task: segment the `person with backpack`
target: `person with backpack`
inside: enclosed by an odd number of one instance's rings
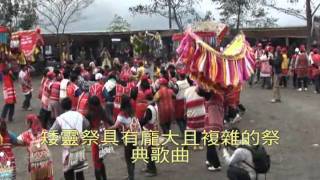
[[[28,164],[28,170],[30,173],[30,179],[33,180],[52,180],[54,179],[53,172],[53,164],[50,152],[46,144],[42,143],[42,133],[45,129],[42,128],[41,123],[37,115],[33,114],[29,114],[26,118],[27,123],[29,126],[29,130],[25,131],[18,136],[17,140],[19,144],[27,146],[29,163]]]
[[[68,97],[61,100],[61,106],[64,112],[64,113],[57,117],[56,120],[50,130],[51,131],[58,131],[58,134],[64,133],[64,131],[77,131],[77,134],[81,134],[85,130],[89,128],[90,124],[88,120],[84,116],[78,112],[72,110],[72,100]],[[86,160],[85,154],[85,150],[82,145],[78,143],[76,146],[63,145],[62,157],[64,176],[66,180],[76,179],[77,180],[84,180],[84,175],[83,170],[88,167]],[[78,142],[81,142],[81,138],[78,136],[72,138],[78,137]]]
[[[138,120],[135,116],[135,114],[134,110],[132,106],[131,99],[128,95],[124,94],[121,96],[120,111],[117,117],[116,121],[114,125],[107,129],[111,130],[121,129],[123,134],[124,133],[128,131],[133,132],[141,132],[141,128],[140,124]],[[136,147],[137,146],[132,143],[128,143],[124,142],[124,149],[126,164],[127,164],[128,180],[134,180],[134,176],[135,164],[132,159],[132,152]]]
[[[222,148],[223,157],[228,167],[227,174],[229,180],[257,180],[259,174],[265,174],[269,171],[270,167],[270,158],[265,149],[263,145],[245,145],[241,140],[240,130],[236,128],[231,128],[233,129],[227,130],[231,133],[238,133],[237,141],[234,145]],[[231,156],[228,150],[234,151]]]
[[[282,70],[281,68],[283,57],[282,58],[281,48],[282,47],[278,46],[276,48],[275,57],[274,55],[274,60],[270,60],[270,62],[273,67],[273,75],[274,73],[273,80],[273,98],[271,101],[271,103],[279,103],[281,102],[280,87],[280,81]]]

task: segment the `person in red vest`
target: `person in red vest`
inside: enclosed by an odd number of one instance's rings
[[[171,123],[173,119],[174,115],[174,103],[175,95],[172,89],[168,88],[168,80],[164,78],[160,78],[159,80],[160,88],[157,92],[154,97],[154,99],[157,103],[159,110],[159,117],[160,125],[164,134],[168,134],[170,129]]]
[[[122,95],[127,94],[125,95],[130,95],[130,88],[127,87],[122,85],[123,84],[117,83],[115,87],[115,95],[113,111],[113,120],[115,121],[120,111],[120,107],[121,99]]]
[[[49,86],[50,95],[49,96],[49,104],[48,109],[51,113],[51,122],[49,123],[53,123],[53,122],[56,118],[57,117],[61,114],[62,114],[62,110],[61,106],[59,102],[60,98],[60,88],[62,77],[63,79],[61,72],[58,70],[54,70],[56,78],[53,81]]]
[[[41,107],[40,112],[39,114],[42,125],[44,129],[48,128],[49,122],[51,118],[51,113],[49,109],[50,93],[50,87],[51,85],[54,81],[56,76],[54,72],[53,71],[49,71],[46,76],[47,77],[45,82],[44,83],[42,91],[41,102]]]
[[[320,92],[320,57],[319,50],[315,48],[313,51],[314,53],[312,56],[312,60],[311,65],[312,63],[312,75],[314,79],[315,83],[315,91],[313,91],[317,94],[319,94]]]
[[[77,85],[78,75],[76,73],[72,72],[70,75],[70,81],[68,85],[67,86],[67,96],[71,99],[72,105],[72,110],[76,110],[78,102],[78,98],[81,94],[81,90]]]
[[[87,114],[88,107],[89,93],[89,88],[88,84],[84,84],[83,87],[83,91],[79,97],[78,98],[77,104],[76,111],[80,113],[84,116]]]
[[[8,114],[8,121],[13,121],[14,112],[15,108],[16,98],[16,92],[14,86],[13,75],[12,71],[8,69],[4,69],[3,72],[3,92],[4,102],[5,104],[2,111],[1,118],[5,120]]]
[[[303,45],[301,45],[300,48],[300,52],[301,52],[297,57],[295,64],[295,69],[297,74],[298,82],[298,91],[303,91],[301,90],[307,91],[308,85],[308,56],[306,52],[305,46]],[[302,84],[303,81],[303,86]]]
[[[31,69],[30,67],[26,65],[22,65],[21,67],[21,71],[19,73],[19,78],[23,95],[25,96],[25,99],[23,103],[22,108],[25,110],[32,111],[32,109],[30,105],[30,101],[32,97],[32,93],[33,89],[32,90],[31,75]]]
[[[16,169],[15,156],[13,152],[13,146],[16,145],[17,145],[17,138],[15,134],[13,132],[9,131],[8,131],[6,122],[2,119],[0,119],[0,152],[3,154],[1,158],[0,156],[0,163],[3,164],[8,164],[6,163],[10,162],[9,168],[12,169],[12,173],[11,174],[7,174],[7,178],[10,179],[16,179]]]
[[[103,88],[104,84],[103,75],[101,73],[97,73],[96,75],[95,73],[95,80],[98,81],[94,83],[90,88],[89,92],[90,96],[97,96],[104,107],[105,101],[103,95]]]
[[[292,81],[294,89],[295,88],[297,88],[297,75],[295,69],[295,63],[297,58],[299,54],[300,53],[299,48],[295,48],[295,53],[292,55],[290,63],[290,72],[292,76]]]

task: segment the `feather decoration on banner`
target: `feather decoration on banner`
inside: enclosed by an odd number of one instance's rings
[[[184,63],[187,71],[191,74],[191,78],[197,82],[200,85],[207,89],[217,91],[229,86],[237,87],[245,81],[247,81],[254,72],[254,68],[255,60],[254,56],[253,51],[249,44],[245,39],[244,33],[241,33],[235,37],[233,41],[228,45],[222,53],[216,50],[210,46],[194,33],[189,30],[185,32],[185,37],[181,41],[180,45],[177,50],[178,55],[180,56],[180,61]]]

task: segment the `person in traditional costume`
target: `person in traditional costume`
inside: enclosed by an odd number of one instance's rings
[[[151,89],[150,89],[145,92],[146,99],[148,100],[148,105],[144,115],[140,123],[144,130],[145,131],[159,131],[159,121],[158,116],[159,118],[158,109],[155,102],[153,102],[153,94]],[[152,177],[157,175],[157,170],[155,161],[152,160],[152,150],[153,146],[149,145],[148,147],[147,145],[148,157],[148,162],[146,168],[142,171],[145,172],[145,177]]]
[[[145,73],[145,69],[143,60],[142,59],[139,63],[139,67],[137,69],[137,79],[140,79]]]
[[[160,125],[164,134],[168,134],[170,129],[171,123],[174,117],[174,111],[175,113],[174,107],[174,103],[175,95],[173,91],[169,88],[168,87],[168,80],[164,78],[160,78],[159,82],[160,86],[159,90],[156,93],[154,97],[154,101],[158,103],[157,104],[159,109],[159,117]]]
[[[5,121],[2,119],[0,119],[0,165],[1,163],[0,170],[0,179],[16,180],[16,168],[15,157],[13,151],[13,146],[18,144],[17,143],[17,139],[16,135],[12,132],[7,130],[7,126]]]
[[[258,43],[257,48],[255,52],[255,60],[256,58],[255,71],[256,71],[254,75],[253,74],[249,82],[249,83],[251,86],[253,82],[257,84],[259,82],[260,78],[260,69],[261,67],[260,64],[261,66],[260,61],[260,57],[262,56],[263,52],[263,48],[262,43]],[[256,79],[254,82],[255,77]]]
[[[78,75],[72,72],[70,75],[70,80],[67,86],[66,91],[67,97],[69,97],[71,99],[72,103],[72,110],[76,110],[76,109],[78,102],[78,98],[81,94],[81,90],[77,85]]]
[[[224,97],[222,94],[204,90],[203,88],[199,87],[196,90],[199,95],[205,98],[206,102],[205,104],[206,110],[206,116],[204,126],[204,130],[207,132],[213,131],[217,131],[221,132],[223,130],[224,108]],[[221,166],[216,147],[214,144],[210,146],[207,142],[206,166],[207,165],[209,171],[217,171],[221,170]]]
[[[100,56],[102,59],[102,67],[105,67],[106,65],[111,68],[112,67],[111,64],[111,56],[109,52],[106,47],[104,47],[100,54]]]
[[[287,87],[288,70],[289,68],[289,61],[287,53],[287,50],[284,46],[281,51],[282,55],[282,60],[283,58],[281,66],[282,73],[281,75],[280,86],[281,86],[285,88]]]
[[[120,83],[121,82],[117,82],[115,88],[115,95],[114,102],[113,113],[113,117],[114,121],[115,121],[120,111],[121,98],[123,94],[129,95],[130,93],[130,88],[126,86],[126,82]]]
[[[90,94],[89,93],[89,89],[90,87],[86,85],[85,85],[83,90],[80,96],[79,96],[77,105],[76,110],[78,112],[85,116],[87,114],[88,108],[88,102]]]
[[[103,96],[103,92],[104,82],[103,75],[101,73],[97,73],[96,75],[95,73],[95,78],[96,82],[91,86],[89,92],[90,96],[97,96],[104,107],[105,104],[105,101]]]
[[[39,115],[44,129],[47,129],[49,124],[48,124],[51,118],[51,113],[49,108],[50,94],[50,87],[54,81],[56,77],[56,75],[53,71],[49,71],[46,77],[47,77],[45,82],[44,83],[42,92],[41,103],[41,107]]]
[[[85,155],[85,150],[82,145],[79,144],[80,140],[79,135],[85,130],[89,128],[90,124],[88,120],[84,116],[78,112],[72,110],[72,100],[68,97],[62,100],[61,103],[62,108],[64,111],[64,113],[57,117],[57,118],[50,130],[58,131],[58,134],[60,134],[67,130],[76,130],[78,135],[74,137],[79,139],[76,146],[63,145],[62,157],[64,176],[66,180],[76,179],[77,180],[84,180],[84,175],[83,170],[88,168]]]
[[[61,85],[62,75],[59,70],[54,70],[56,78],[54,80],[49,86],[50,95],[49,96],[49,105],[48,109],[51,113],[50,112],[51,117],[51,121],[50,124],[54,124],[53,123],[58,116],[62,113],[62,109],[59,100],[60,102],[60,89]]]
[[[184,97],[186,104],[186,119],[187,123],[186,128],[188,130],[192,130],[196,131],[196,143],[199,144],[201,140],[202,134],[201,134],[204,129],[205,118],[206,114],[205,103],[205,99],[197,94],[197,86],[190,86],[190,87],[186,89],[184,93]],[[202,146],[199,146],[200,151],[204,148]],[[198,147],[194,146],[195,151]]]
[[[98,96],[92,96],[89,98],[88,105],[88,110],[86,116],[90,123],[91,130],[98,131],[99,133],[99,139],[98,144],[92,143],[91,148],[92,158],[94,166],[96,180],[106,180],[107,176],[104,163],[103,164],[103,159],[99,154],[99,148],[102,144],[101,140],[103,140],[104,132],[105,129],[113,124],[112,120],[107,118],[107,116],[106,112],[101,104],[100,100]]]
[[[33,89],[32,90],[31,75],[31,71],[32,71],[31,67],[30,67],[26,65],[22,65],[19,74],[19,78],[23,95],[25,96],[25,100],[23,102],[22,108],[25,110],[32,111],[32,109],[30,105],[30,102],[32,97],[32,93]]]
[[[53,164],[50,152],[46,144],[42,143],[42,133],[45,132],[37,115],[33,114],[29,114],[26,118],[27,124],[29,125],[29,129],[18,136],[17,141],[18,139],[18,143],[27,146],[28,154],[28,169],[30,173],[30,179],[33,180],[52,180],[54,179],[53,174]]]
[[[130,97],[125,94],[121,96],[121,100],[120,111],[117,117],[116,121],[114,125],[108,128],[108,129],[112,130],[119,129],[124,133],[128,131],[135,132],[137,132],[137,129],[133,129],[133,127],[137,127],[136,128],[140,127],[139,121],[135,118],[134,110],[132,106]],[[133,149],[137,148],[136,147],[133,143],[126,143],[125,141],[124,146],[125,160],[126,160],[128,176],[128,180],[134,180],[134,174],[135,164],[132,159]]]
[[[106,104],[105,109],[108,115],[108,118],[113,119],[114,115],[113,116],[114,106],[115,96],[116,92],[116,88],[115,88],[117,83],[116,80],[116,76],[112,73],[110,72],[107,78],[109,78],[108,79],[104,86],[102,92],[103,90],[103,95]]]
[[[149,78],[147,75],[143,75],[141,78],[140,85],[139,87],[136,87],[137,92],[137,96],[135,99],[136,107],[135,105],[136,117],[140,120],[142,120],[143,117],[147,108],[148,104],[148,102],[146,98],[146,92],[151,91],[152,93],[152,90],[150,84]]]
[[[295,70],[295,63],[297,58],[299,54],[300,53],[299,48],[295,48],[295,52],[292,56],[290,62],[290,67],[289,69],[292,76],[292,83],[294,88],[297,88],[298,87],[297,82],[297,74]]]
[[[12,122],[13,120],[14,113],[15,109],[16,97],[16,93],[14,85],[13,75],[12,71],[8,69],[4,69],[3,74],[3,88],[4,106],[2,110],[1,117],[2,119],[6,119],[7,115],[8,117],[8,121]]]
[[[263,54],[259,57],[260,69],[260,76],[262,80],[262,85],[260,86],[264,89],[266,85],[267,87],[267,89],[271,89],[271,82],[272,66],[270,64],[269,58],[269,54],[271,54],[271,52],[269,52],[269,49],[265,49],[263,52]]]
[[[273,67],[273,97],[271,101],[271,103],[279,103],[281,102],[280,85],[281,71],[282,73],[281,67],[283,59],[283,57],[281,51],[281,47],[277,45],[275,55],[273,60],[270,61]]]
[[[311,65],[312,63],[312,73],[315,83],[315,89],[314,93],[319,94],[320,92],[320,57],[319,50],[315,48],[316,49],[313,49],[314,54],[312,56],[312,60]]]
[[[177,82],[176,83],[178,87],[178,92],[176,96],[175,105],[175,118],[180,130],[181,134],[184,134],[184,132],[186,128],[186,117],[185,119],[186,113],[186,105],[185,92],[190,86],[190,85],[186,77],[186,71],[183,69],[179,70],[178,69],[179,78]]]
[[[298,87],[298,91],[307,91],[308,85],[308,56],[306,52],[305,46],[303,45],[300,46],[300,51],[301,53],[297,56],[295,64],[295,68],[297,75]],[[303,81],[303,85],[302,83]]]

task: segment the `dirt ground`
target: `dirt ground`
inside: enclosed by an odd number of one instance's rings
[[[319,109],[320,105],[320,95],[313,94],[311,88],[306,92],[298,92],[291,88],[285,89],[281,89],[282,98],[283,102],[278,104],[272,104],[268,101],[271,99],[272,91],[262,89],[258,86],[253,88],[246,87],[242,94],[241,102],[246,106],[247,110],[241,121],[237,126],[241,129],[262,131],[266,129],[280,131],[280,144],[266,148],[271,156],[271,170],[267,175],[267,179],[272,180],[320,180],[320,147],[313,144],[320,144],[320,113]],[[224,165],[221,172],[208,172],[205,165],[205,150],[203,151],[190,151],[190,162],[187,164],[162,164],[158,165],[158,176],[151,178],[145,178],[140,171],[144,166],[143,162],[138,162],[136,166],[136,179],[141,180],[147,179],[160,180],[160,179],[173,180],[181,179],[188,180],[207,180],[211,179],[226,180],[226,168]],[[117,147],[115,153],[109,156],[104,160],[109,180],[122,180],[126,175],[126,167],[122,147]],[[28,112],[22,111],[21,106],[23,98],[21,95],[21,87],[16,84],[16,88],[18,95],[18,101],[16,105],[16,109],[14,122],[8,124],[9,129],[18,134],[24,131],[26,128],[24,117]],[[27,152],[25,147],[16,147],[14,151],[17,163],[17,180],[23,180],[28,179],[27,164]],[[54,171],[55,179],[63,179],[63,175],[61,161],[61,148],[57,147],[50,147],[54,161]],[[39,100],[36,98],[40,81],[38,78],[33,81],[34,90],[32,101],[33,113],[39,113]],[[92,165],[90,151],[88,153],[90,168],[85,171],[86,179],[95,179]],[[1,93],[0,102],[1,108],[3,105],[2,90]],[[175,132],[178,132],[175,124],[174,126]],[[264,180],[264,175],[259,177]]]

